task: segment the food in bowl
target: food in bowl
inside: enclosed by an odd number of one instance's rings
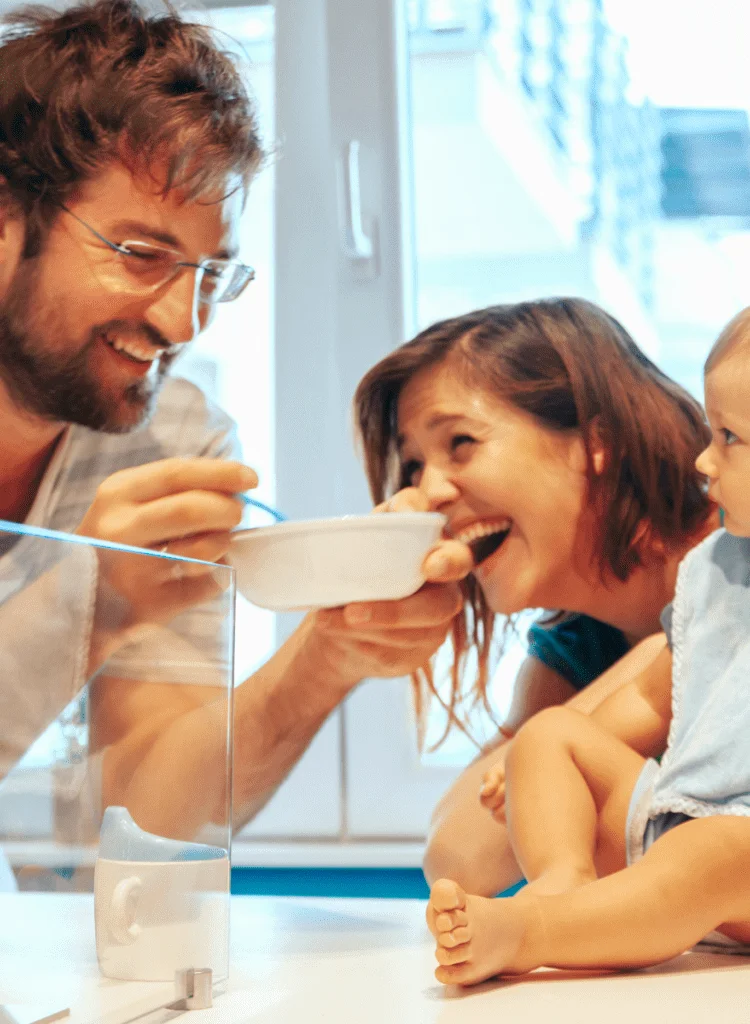
[[[441,537],[446,518],[440,513],[398,512],[280,523],[272,526],[235,531],[227,558],[237,573],[237,590],[255,605],[275,611],[302,610],[337,606],[353,602],[399,599],[415,592],[425,581],[421,566],[427,553]]]

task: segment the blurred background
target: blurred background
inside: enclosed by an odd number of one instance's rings
[[[183,360],[179,371],[195,380],[237,420],[247,461],[261,473],[259,496],[297,517],[364,511],[369,499],[352,445],[349,405],[358,378],[375,360],[429,322],[487,304],[562,294],[587,297],[615,315],[662,368],[700,398],[702,361],[722,325],[747,303],[750,260],[750,81],[745,70],[750,8],[727,0],[584,0],[282,0],[199,10],[244,62],[270,158],[251,192],[244,220],[243,257],[257,268],[257,282],[222,314]],[[439,707],[431,713],[426,750],[417,749],[410,690],[403,680],[368,682],[334,715],[276,798],[235,841],[236,885],[259,891],[322,891],[329,870],[331,892],[366,883],[369,873],[390,869],[389,894],[417,893],[422,840],[434,803],[478,747],[455,730],[435,752],[428,749],[444,730]],[[237,622],[236,679],[241,680],[270,653],[296,621],[240,604]],[[502,719],[524,643],[518,638],[496,668],[492,692],[496,714]],[[56,725],[37,744],[19,770],[48,764],[63,734]],[[52,797],[26,826],[44,836],[52,829]],[[474,731],[480,740],[492,735],[491,725],[478,714]]]

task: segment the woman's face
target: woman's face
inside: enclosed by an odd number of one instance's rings
[[[507,615],[533,607],[574,608],[581,590],[589,590],[597,570],[591,566],[592,514],[585,506],[587,489],[585,449],[578,433],[546,430],[530,415],[461,381],[448,362],[419,372],[402,391],[398,407],[399,449],[406,482],[422,490],[431,509],[447,515],[449,533],[472,546],[476,564],[475,575],[492,610]]]

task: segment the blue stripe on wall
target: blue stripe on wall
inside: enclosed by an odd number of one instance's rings
[[[270,868],[240,867],[232,869],[231,892],[235,894],[365,898],[370,897],[393,898],[427,898],[430,892],[420,868]]]
[[[231,892],[237,895],[305,896],[312,897],[384,898],[409,898],[426,899],[429,894],[429,889],[420,868],[270,868],[236,867],[232,869]],[[511,895],[522,886],[517,885],[501,895]]]

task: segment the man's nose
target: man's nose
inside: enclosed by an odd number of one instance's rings
[[[199,301],[200,285],[203,272],[200,268],[184,267],[175,277],[156,292],[148,306],[147,319],[156,330],[172,344],[184,344],[192,341],[202,331],[208,316],[208,308]]]

